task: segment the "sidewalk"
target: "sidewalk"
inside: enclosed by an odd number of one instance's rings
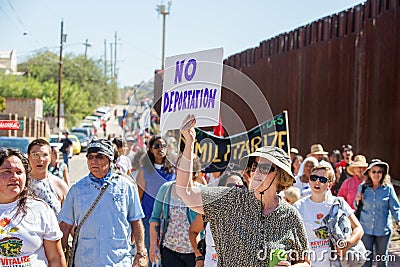
[[[392,261],[388,262],[388,266],[391,267],[391,266],[396,267],[400,266],[400,235],[396,232],[395,231],[390,242],[389,249],[389,255],[393,255],[396,257],[395,260],[396,261]]]

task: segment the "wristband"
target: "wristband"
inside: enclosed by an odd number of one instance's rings
[[[203,260],[204,262],[204,256],[199,256],[195,257],[195,262],[200,261],[198,260]]]
[[[136,255],[142,257],[147,257],[148,253],[147,255],[147,252],[137,252]]]

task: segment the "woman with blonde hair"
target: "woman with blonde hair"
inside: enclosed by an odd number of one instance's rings
[[[338,198],[340,203],[341,209],[351,221],[352,233],[349,239],[343,241],[344,246],[335,246],[338,244],[332,244],[329,234],[327,225],[325,225],[324,219],[330,212],[331,208],[337,198],[328,193],[334,179],[334,175],[329,166],[320,165],[313,168],[310,178],[311,195],[301,199],[293,205],[299,212],[304,222],[311,251],[313,252],[313,256],[311,258],[312,266],[321,267],[331,266],[331,259],[329,251],[333,245],[339,254],[346,255],[346,251],[351,247],[359,242],[363,234],[363,230],[352,209],[342,198]]]

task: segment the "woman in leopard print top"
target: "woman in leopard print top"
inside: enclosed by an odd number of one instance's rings
[[[237,188],[216,187],[212,188],[198,188],[192,187],[192,183],[190,178],[192,166],[192,153],[194,149],[195,129],[196,120],[192,114],[185,118],[181,132],[187,142],[183,154],[178,163],[176,184],[177,192],[185,203],[195,211],[204,215],[205,221],[211,222],[212,230],[218,256],[218,266],[224,267],[243,266],[249,267],[268,266],[273,253],[279,250],[278,261],[274,258],[275,264],[279,266],[310,266],[307,255],[308,245],[306,232],[298,211],[277,195],[281,191],[291,186],[295,180],[290,169],[290,159],[282,149],[275,147],[262,147],[242,160],[247,160],[251,157],[255,158],[257,167],[248,191]]]

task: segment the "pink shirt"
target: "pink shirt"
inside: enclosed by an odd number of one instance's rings
[[[353,177],[346,179],[342,184],[338,193],[338,196],[343,197],[350,206],[351,208],[355,210],[354,201],[356,197],[359,185],[364,181],[360,181],[357,176],[353,176]]]

